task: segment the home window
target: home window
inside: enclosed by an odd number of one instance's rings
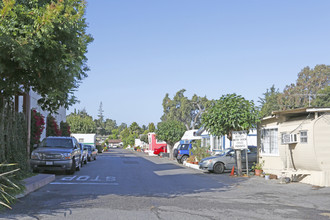
[[[278,156],[279,155],[278,142],[278,129],[276,128],[263,128],[261,131],[261,153],[265,155],[274,155]]]
[[[308,141],[307,131],[300,131],[300,142],[303,143],[307,143]]]

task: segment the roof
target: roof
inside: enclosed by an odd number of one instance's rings
[[[299,108],[286,110],[280,111],[273,111],[272,113],[273,115],[277,115],[281,114],[282,115],[298,113],[315,112],[330,112],[330,107],[314,108],[308,107],[306,108]]]
[[[110,139],[109,138],[108,143],[119,143],[123,141],[120,139]]]
[[[283,115],[285,116],[296,115],[307,113],[316,112],[330,112],[330,107],[304,107],[306,108],[301,108],[291,109],[279,111],[274,111],[273,110],[272,115],[262,118],[262,120],[266,120],[274,118],[276,118],[276,116]]]
[[[194,130],[189,130],[185,132],[181,139],[182,140],[192,140],[201,139],[201,137],[199,136],[195,136],[195,133],[199,130],[195,129],[192,129]]]

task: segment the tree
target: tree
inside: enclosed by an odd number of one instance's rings
[[[223,96],[218,100],[217,100],[211,108],[209,108],[207,112],[203,113],[202,117],[202,121],[206,129],[213,135],[218,136],[227,135],[228,139],[232,141],[232,131],[245,131],[249,132],[250,129],[255,127],[259,121],[259,114],[257,109],[254,105],[253,101],[245,100],[242,96],[234,94],[228,94]],[[237,157],[237,162],[238,172],[240,176],[242,174],[241,163],[241,151],[237,149],[236,153]]]
[[[119,127],[118,128],[120,132],[124,130],[126,127],[127,129],[127,124],[125,123],[121,123]]]
[[[109,139],[118,139],[119,137],[119,130],[117,129],[113,129],[111,132],[110,136],[109,134]]]
[[[177,142],[181,139],[183,135],[186,130],[185,125],[181,122],[173,120],[169,120],[165,121],[158,123],[156,133],[157,139],[162,140],[166,142],[170,151],[170,158],[173,159],[173,153],[172,153],[174,145]]]
[[[154,123],[150,122],[152,123],[149,123],[148,128],[149,132],[154,132],[156,129]]]
[[[278,98],[280,94],[279,90],[274,88],[276,87],[273,84],[272,87],[269,89],[267,89],[266,93],[263,93],[264,97],[262,98],[259,97],[259,101],[261,104],[260,112],[260,116],[263,117],[271,115],[272,112],[280,109],[278,102]]]
[[[98,120],[99,118],[100,122],[103,122],[104,121],[104,117],[103,112],[104,114],[103,105],[101,101],[100,104],[98,112]]]
[[[97,128],[96,133],[100,135],[106,135],[105,125],[104,120],[103,111],[104,113],[102,106],[103,106],[101,101],[100,104],[98,112],[98,119],[95,119],[94,121],[96,125]]]
[[[124,129],[124,130],[120,132],[120,137],[122,140],[126,138],[130,135],[130,130],[127,128]]]
[[[39,105],[45,110],[52,112],[56,111],[60,106],[68,107],[77,101],[73,94],[82,79],[87,77],[88,66],[86,65],[87,59],[85,55],[87,51],[87,45],[93,40],[91,36],[86,33],[87,25],[84,17],[86,5],[85,1],[81,0],[54,1],[48,0],[41,1],[37,0],[21,1],[8,0],[0,2],[0,74],[0,96],[9,99],[15,95],[22,93],[27,92],[31,89],[42,96],[38,101]]]
[[[239,131],[244,130],[248,131],[252,128],[255,128],[259,121],[259,112],[252,101],[245,100],[241,95],[231,94],[223,95],[220,99],[215,102],[213,106],[209,108],[207,112],[203,113],[202,118],[202,122],[205,128],[213,135],[218,136],[227,135],[228,139],[232,141],[232,131]]]
[[[115,131],[118,127],[116,123],[116,120],[108,119],[106,119],[105,122],[105,132],[108,136],[108,134],[112,134],[113,132],[114,129]]]
[[[129,126],[130,133],[134,133],[138,135],[142,133],[142,130],[136,122],[133,122],[130,126],[130,128]]]
[[[148,134],[143,134],[140,136],[140,140],[146,143],[150,142],[148,140]]]
[[[291,109],[301,107],[307,107],[312,105],[314,99],[317,97],[316,95],[319,90],[323,89],[329,85],[330,81],[330,66],[326,65],[316,65],[313,70],[307,66],[298,74],[298,78],[295,84],[291,84],[285,87],[283,93],[279,95],[278,102],[282,110]]]
[[[70,127],[71,134],[72,133],[95,133],[96,131],[96,125],[92,117],[87,114],[86,111],[79,112],[77,113],[76,111],[67,116],[66,120]]]
[[[211,102],[205,97],[201,97],[194,95],[191,100],[184,96],[185,89],[180,89],[173,98],[173,100],[169,98],[169,94],[166,94],[163,100],[163,110],[164,114],[161,118],[162,121],[172,120],[176,120],[181,122],[185,125],[187,130],[193,129],[196,127],[200,126],[200,116],[210,104]]]
[[[319,90],[317,94],[316,93],[316,98],[313,102],[313,106],[318,107],[330,107],[330,86],[328,86],[323,89]]]

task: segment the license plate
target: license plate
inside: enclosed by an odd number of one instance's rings
[[[46,161],[46,165],[53,165],[53,162],[52,161],[48,162],[50,161]]]

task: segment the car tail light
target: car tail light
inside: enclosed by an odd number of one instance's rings
[[[178,154],[180,154],[180,150],[179,149]]]

